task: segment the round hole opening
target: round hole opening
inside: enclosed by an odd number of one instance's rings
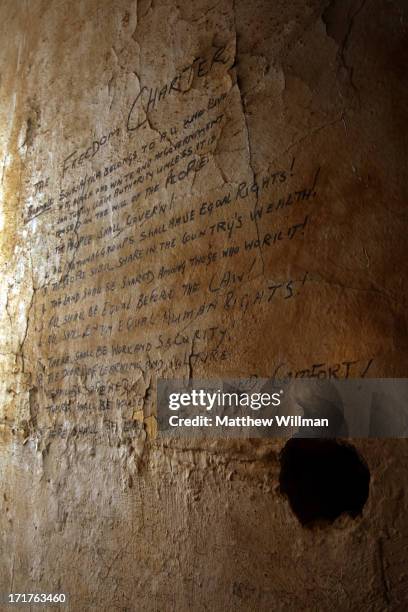
[[[292,438],[287,442],[280,455],[281,470],[280,475],[280,491],[287,496],[293,511],[303,526],[311,526],[317,523],[331,523],[342,514],[346,513],[355,518],[360,514],[367,500],[369,492],[370,472],[365,462],[352,445],[332,439],[312,439]]]

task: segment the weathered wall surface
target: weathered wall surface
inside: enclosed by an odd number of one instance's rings
[[[404,0],[220,1],[44,1],[2,0],[0,14],[2,47],[0,51],[1,243],[1,411],[0,416],[1,504],[0,591],[66,591],[71,610],[300,610],[403,610],[407,591],[405,553],[408,537],[406,489],[408,446],[404,441],[362,441],[356,445],[371,470],[370,495],[361,518],[340,517],[331,527],[303,529],[278,490],[280,441],[207,442],[200,440],[166,444],[155,438],[154,395],[156,377],[273,376],[316,374],[345,377],[406,376],[407,334],[406,318],[406,105],[407,25]]]

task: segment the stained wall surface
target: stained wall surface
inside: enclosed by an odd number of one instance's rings
[[[300,524],[279,488],[279,454],[285,440],[208,441],[200,439],[166,442],[156,436],[155,391],[157,378],[273,376],[404,377],[407,373],[406,275],[407,19],[405,0],[293,0],[289,1],[129,0],[2,0],[0,7],[1,304],[0,459],[1,463],[0,592],[67,592],[70,610],[403,610],[407,599],[406,551],[408,536],[406,485],[408,446],[404,440],[355,440],[355,445],[371,471],[370,494],[361,516],[307,529]]]

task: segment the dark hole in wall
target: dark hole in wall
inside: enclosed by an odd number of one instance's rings
[[[293,511],[303,525],[310,526],[317,522],[332,522],[344,512],[354,517],[360,514],[368,498],[369,490],[370,472],[365,462],[360,456],[354,446],[332,439],[312,439],[292,438],[287,442],[280,455],[281,470],[280,475],[280,489],[288,498]]]

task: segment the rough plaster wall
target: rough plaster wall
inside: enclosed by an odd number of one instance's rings
[[[329,527],[302,528],[278,489],[280,440],[212,442],[201,440],[165,443],[155,437],[154,394],[156,377],[281,376],[319,373],[344,377],[406,375],[407,333],[405,308],[406,186],[406,104],[407,26],[404,0],[220,1],[45,1],[4,0],[1,4],[0,105],[2,266],[1,307],[1,536],[0,591],[66,591],[71,610],[255,610],[403,610],[407,597],[406,550],[408,535],[406,494],[408,447],[405,441],[356,441],[371,471],[370,495],[361,518],[342,517]]]

